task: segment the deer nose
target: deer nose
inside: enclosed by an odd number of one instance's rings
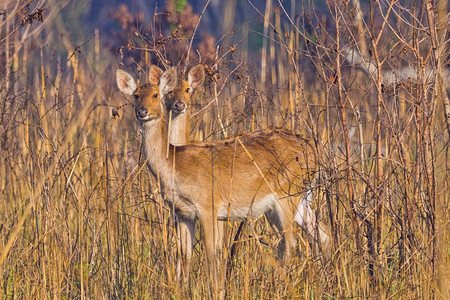
[[[181,112],[185,110],[186,106],[184,102],[177,102],[176,104],[175,102],[174,108],[175,108],[177,112]]]
[[[136,115],[141,119],[145,118],[148,114],[148,109],[144,107],[141,107],[136,110]]]

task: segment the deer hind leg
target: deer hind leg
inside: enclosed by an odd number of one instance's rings
[[[297,241],[293,232],[292,227],[292,218],[289,217],[290,213],[288,208],[279,205],[272,210],[266,212],[266,216],[272,227],[282,235],[282,240],[279,246],[278,251],[278,255],[284,262],[288,262],[295,253],[297,244]]]
[[[181,217],[178,217],[178,221],[177,232],[180,250],[181,257],[178,258],[177,265],[177,278],[178,282],[182,277],[184,283],[187,283],[189,278],[191,258],[192,256],[193,244],[195,236],[195,222],[190,220],[185,219]]]
[[[312,209],[310,205],[314,198],[313,190],[311,189],[306,192],[304,196],[300,201],[298,206],[294,217],[294,221],[307,232],[309,237],[314,243],[318,243],[325,254],[329,255],[330,250],[331,246],[331,240],[329,231],[327,231],[327,227],[319,220],[316,219],[316,216]]]

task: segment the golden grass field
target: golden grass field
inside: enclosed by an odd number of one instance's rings
[[[228,35],[217,43],[222,47],[201,55],[207,71],[206,83],[194,96],[192,137],[197,140],[218,140],[241,132],[280,126],[299,133],[313,141],[323,174],[313,206],[316,213],[332,232],[332,256],[328,260],[308,239],[306,234],[298,227],[298,253],[286,269],[276,258],[276,245],[281,241],[263,217],[243,222],[225,222],[225,236],[220,262],[224,267],[220,277],[225,278],[224,297],[231,299],[317,299],[321,298],[448,299],[449,279],[449,127],[444,113],[448,97],[448,70],[448,31],[442,23],[448,16],[448,7],[436,6],[434,15],[421,14],[410,27],[413,12],[374,26],[348,18],[352,7],[330,1],[329,16],[307,31],[299,19],[289,21],[281,5],[261,11],[262,29],[258,34],[243,25],[241,38]],[[46,23],[54,2],[48,1],[43,25],[42,32],[20,41],[24,33],[19,21],[3,17],[1,27],[0,88],[0,299],[161,299],[212,298],[201,229],[197,231],[190,282],[185,286],[176,281],[177,243],[173,216],[144,162],[139,131],[131,98],[120,93],[115,82],[115,70],[120,66],[144,82],[151,64],[178,65],[179,72],[199,62],[199,57],[192,47],[188,62],[185,54],[193,33],[188,31],[181,40],[159,45],[152,38],[138,32],[133,35],[133,62],[124,47],[122,52],[114,52],[104,46],[103,40],[111,38],[97,31],[83,45],[75,44],[60,17]],[[396,70],[409,66],[415,68],[418,79],[402,81],[392,85],[382,84],[384,73],[367,74],[361,66],[347,63],[343,50],[357,46],[363,56],[380,66],[385,70]],[[253,50],[249,33],[261,39],[262,49]],[[397,3],[385,15],[403,12]],[[45,40],[53,31],[61,34]],[[433,17],[435,27],[427,26]]]

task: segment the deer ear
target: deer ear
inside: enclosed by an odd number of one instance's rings
[[[116,74],[116,79],[117,85],[120,91],[126,94],[131,95],[133,94],[136,89],[136,84],[132,76],[128,73],[127,72],[120,69],[117,69]]]
[[[198,64],[198,65],[192,68],[191,69],[188,74],[188,82],[189,86],[193,89],[200,87],[203,83],[205,79],[205,72],[204,67],[202,64]]]
[[[159,85],[161,94],[165,95],[166,94],[174,90],[177,84],[177,72],[175,67],[172,67],[165,71],[161,77]]]
[[[164,71],[160,68],[154,65],[153,64],[150,68],[149,77],[149,82],[153,85],[158,85],[160,81],[162,74],[163,76]]]

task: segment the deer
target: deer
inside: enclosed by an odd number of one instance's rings
[[[199,64],[190,69],[187,76],[187,80],[178,80],[175,88],[164,97],[164,103],[168,114],[169,126],[169,144],[175,146],[187,145],[190,141],[192,96],[193,92],[201,86],[205,79],[205,70],[203,65]],[[182,258],[177,260],[176,276],[177,280],[183,279],[184,283],[188,281],[189,277],[190,263],[192,255],[193,244],[195,236],[195,224],[183,219],[175,213],[177,221],[177,234]],[[150,69],[149,77],[151,82],[157,85],[162,74],[163,70],[158,67],[153,65]],[[219,223],[217,241],[219,245],[222,243],[223,235],[223,226]]]
[[[116,78],[119,91],[135,97],[135,113],[141,130],[144,152],[150,172],[161,181],[168,202],[178,216],[183,255],[186,259],[183,267],[188,273],[192,251],[192,242],[195,232],[194,222],[198,220],[203,230],[204,242],[210,275],[214,282],[218,268],[216,256],[220,239],[218,221],[233,220],[237,221],[265,216],[282,239],[278,251],[280,259],[287,262],[294,254],[297,243],[294,232],[295,223],[304,228],[310,236],[318,236],[318,242],[325,248],[330,247],[330,235],[322,224],[317,225],[318,221],[309,205],[313,198],[314,183],[318,174],[318,163],[314,148],[309,140],[286,130],[273,128],[252,132],[248,132],[223,140],[212,142],[192,142],[179,146],[171,145],[168,127],[170,111],[166,104],[178,86],[176,68],[170,68],[163,73],[159,71],[151,72],[150,84],[137,86],[132,76],[124,71],[118,70]]]
[[[168,115],[168,125],[169,144],[175,146],[181,146],[190,143],[192,94],[197,89],[202,85],[205,79],[205,71],[203,65],[199,64],[190,69],[188,73],[187,80],[178,80],[175,88],[164,97],[164,103],[166,111]],[[182,258],[177,260],[176,277],[178,281],[182,278],[185,283],[189,280],[189,275],[190,263],[192,255],[193,244],[195,236],[195,224],[183,219],[175,213],[176,221],[176,230],[179,243],[180,251]],[[153,64],[150,69],[149,79],[152,84],[158,85],[159,79],[164,71]],[[219,225],[219,235],[217,239],[220,245],[223,237],[223,226]]]
[[[164,103],[164,107],[167,113],[169,128],[168,127],[169,144],[175,146],[180,146],[188,144],[191,140],[190,138],[191,124],[191,98],[194,91],[202,85],[205,79],[204,65],[198,64],[190,69],[188,73],[187,80],[179,80],[176,88],[165,96]],[[177,280],[183,278],[184,282],[188,282],[190,265],[195,234],[195,224],[182,219],[175,212],[177,234],[182,258],[177,260],[176,275]],[[141,92],[151,86],[158,86],[159,79],[164,72],[160,67],[152,65],[148,74],[149,84],[140,87]],[[118,69],[116,73],[116,78],[118,86],[122,86],[122,80],[130,75],[123,71]],[[137,91],[135,83],[129,82],[130,85],[123,91],[125,94],[132,95],[133,91]],[[224,233],[221,229],[220,234]],[[223,237],[221,234],[219,240]]]
[[[176,146],[187,145],[190,141],[191,119],[191,99],[193,92],[201,86],[205,79],[205,74],[204,65],[198,64],[190,69],[188,73],[187,80],[179,80],[175,89],[169,92],[165,97],[165,102],[166,110],[169,114],[170,123],[169,130],[169,144]],[[154,65],[152,65],[150,69],[149,79],[151,84],[158,85],[158,81],[164,71],[160,68]]]

